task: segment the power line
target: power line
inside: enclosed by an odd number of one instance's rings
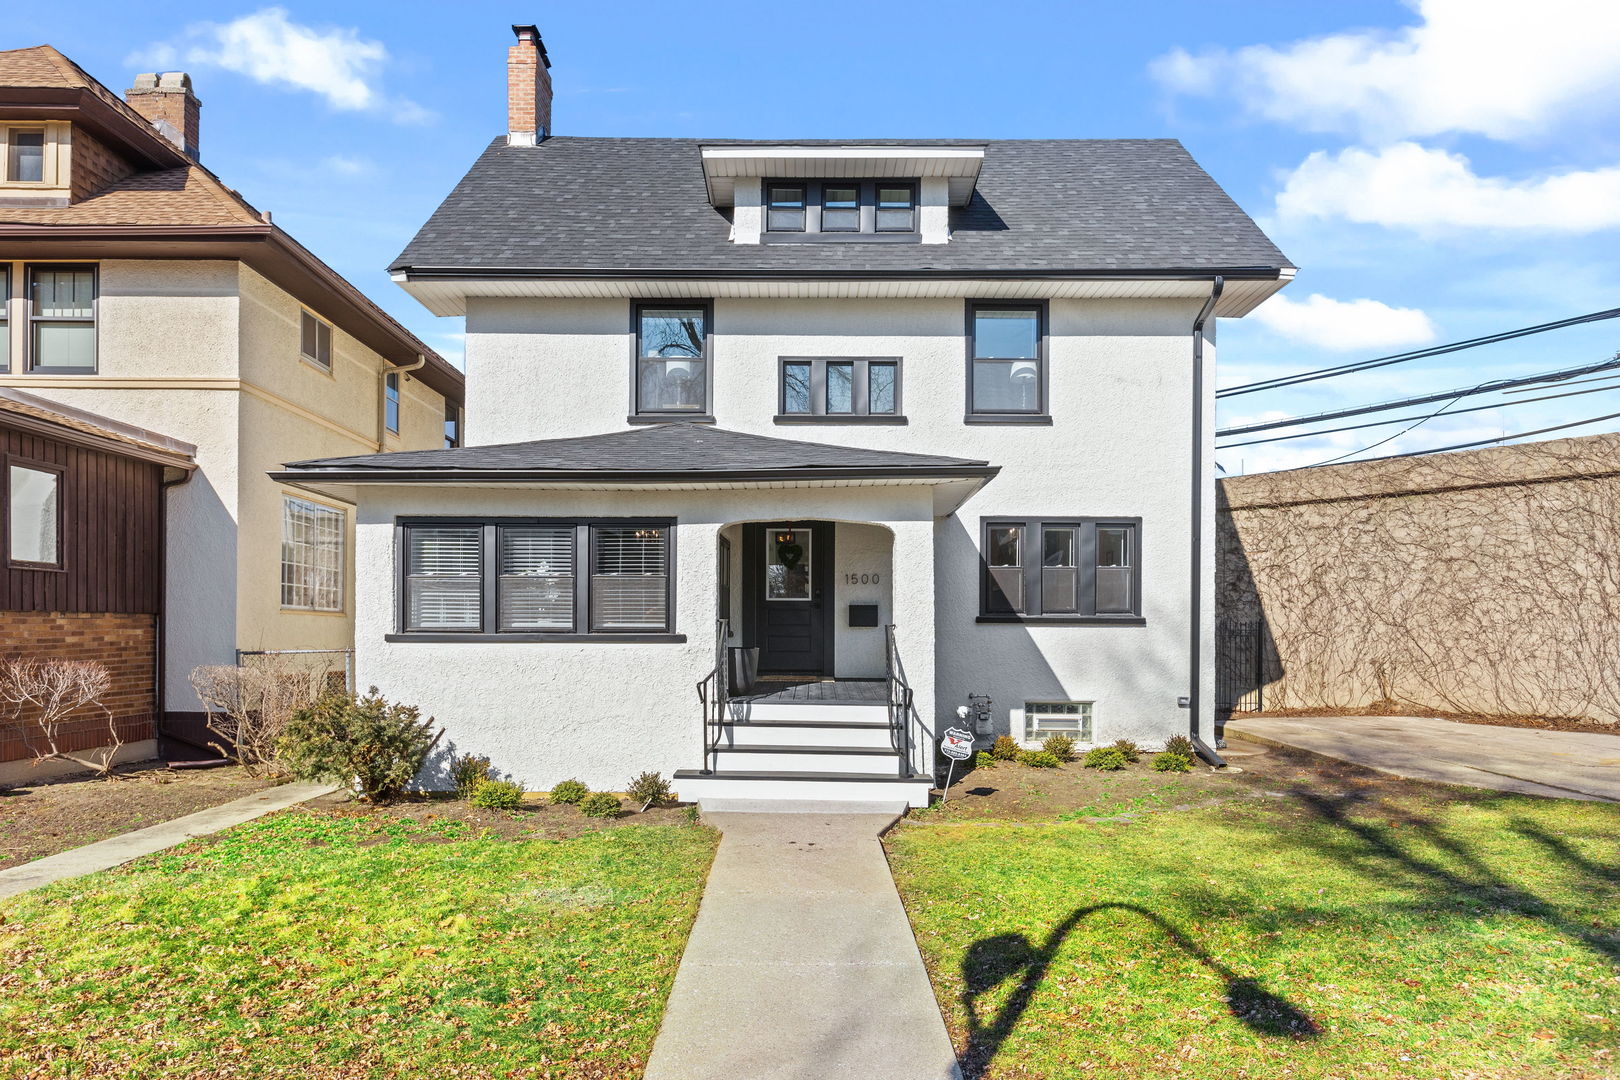
[[[1224,450],[1325,435],[1401,423],[1409,420],[1431,418],[1433,413],[1426,417],[1406,416],[1315,431],[1308,431],[1236,443],[1230,443],[1218,448]],[[1476,412],[1502,409],[1525,404],[1620,389],[1620,382],[1612,382],[1606,385],[1578,391],[1513,400],[1448,412],[1447,416],[1459,416]],[[1584,382],[1598,380],[1578,380]]]
[[[1363,459],[1367,461],[1387,460],[1441,453],[1486,446],[1591,424],[1620,418],[1620,413],[1613,413],[1584,420],[1488,439],[1442,447],[1391,455],[1381,458]],[[1327,463],[1320,463],[1313,468]]]
[[[1455,398],[1505,390],[1509,388],[1563,380],[1620,367],[1620,355],[1598,363],[1518,378],[1492,381],[1461,389],[1453,389],[1437,393],[1281,420],[1270,421],[1217,430],[1217,437],[1235,436],[1344,418],[1413,405],[1429,404]]]
[[[1216,391],[1216,398],[1230,397],[1279,388],[1451,353],[1498,342],[1516,339],[1557,329],[1620,317],[1620,308],[1612,308],[1575,317],[1437,346],[1259,381]]]
[[[1446,403],[1432,413],[1418,419],[1407,427],[1372,444],[1337,456],[1326,461],[1317,463],[1314,467],[1330,464],[1352,457],[1386,444],[1406,434],[1439,415],[1446,412],[1456,401],[1462,398],[1459,396]]]

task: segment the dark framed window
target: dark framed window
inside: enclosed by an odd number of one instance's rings
[[[49,373],[94,374],[97,369],[97,269],[94,265],[36,264],[27,267],[30,370]]]
[[[966,326],[967,348],[967,421],[972,422],[1048,422],[1047,311],[1045,303],[1016,304],[970,301],[967,307]]]
[[[10,349],[11,272],[9,265],[0,265],[0,373],[7,373],[11,371]]]
[[[981,621],[1139,622],[1141,618],[1140,518],[1103,518],[1029,519],[981,518]]]
[[[462,432],[463,424],[462,408],[453,402],[447,400],[445,404],[444,417],[444,445],[446,449],[458,447],[462,445],[463,436]]]
[[[807,221],[807,188],[805,184],[789,184],[772,182],[766,185],[766,229],[773,232],[805,232]]]
[[[822,183],[821,188],[821,213],[820,228],[822,232],[859,232],[861,228],[861,189],[858,183]]]
[[[634,341],[632,418],[657,422],[680,419],[710,419],[712,307],[706,300],[633,304]]]
[[[11,565],[25,568],[60,569],[63,565],[62,522],[64,471],[59,466],[11,457],[6,463],[6,514],[5,525],[7,558]]]
[[[301,336],[300,351],[303,358],[321,368],[331,371],[331,354],[332,328],[329,324],[306,310],[301,313]]]
[[[910,183],[885,182],[875,185],[875,218],[874,227],[876,232],[913,232],[916,228],[915,220],[917,197],[917,185]]]
[[[396,372],[387,372],[384,381],[384,414],[385,428],[389,433],[398,434],[400,430],[400,410],[401,406],[400,385],[400,374]]]
[[[670,520],[586,519],[408,519],[398,523],[399,632],[390,639],[479,639],[529,641],[578,640],[674,640],[673,524]]]
[[[779,361],[779,398],[777,423],[846,422],[903,423],[901,395],[900,357],[782,357]]]

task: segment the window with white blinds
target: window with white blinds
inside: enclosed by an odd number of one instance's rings
[[[575,562],[575,527],[571,525],[501,526],[499,533],[499,613],[501,630],[570,631],[574,628]]]
[[[668,623],[667,529],[657,527],[641,526],[631,527],[597,526],[592,529],[593,561],[591,584],[592,629],[604,631],[637,630],[664,630]]]
[[[405,557],[405,625],[408,630],[427,631],[479,631],[483,624],[482,587],[482,527],[478,525],[414,525],[406,528]]]
[[[667,521],[494,519],[481,521],[402,521],[402,633],[460,632],[515,636],[644,634],[672,632],[671,524]]]

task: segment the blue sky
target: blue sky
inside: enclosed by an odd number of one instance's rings
[[[1178,137],[1302,269],[1296,282],[1263,310],[1219,329],[1223,386],[1620,306],[1620,271],[1612,254],[1620,218],[1620,5],[1600,0],[1247,3],[887,3],[843,24],[811,7],[779,27],[757,3],[558,5],[405,2],[139,5],[82,0],[67,15],[38,4],[8,13],[0,48],[51,42],[117,91],[139,70],[188,69],[203,103],[202,160],[444,354],[459,360],[459,324],[431,317],[388,281],[383,269],[504,122],[504,57],[514,19],[538,21],[554,64],[554,130],[563,134],[764,137]],[[1222,424],[1296,415],[1602,360],[1620,350],[1620,319],[1349,378],[1222,402]],[[1433,420],[1371,452],[1413,451],[1620,411],[1620,391]],[[1222,452],[1229,473],[1316,463],[1394,434],[1391,427]],[[1573,432],[1620,429],[1614,421]]]

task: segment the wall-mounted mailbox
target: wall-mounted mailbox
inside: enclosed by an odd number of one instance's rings
[[[848,626],[853,627],[875,627],[879,626],[878,617],[878,604],[850,604],[848,608]]]

